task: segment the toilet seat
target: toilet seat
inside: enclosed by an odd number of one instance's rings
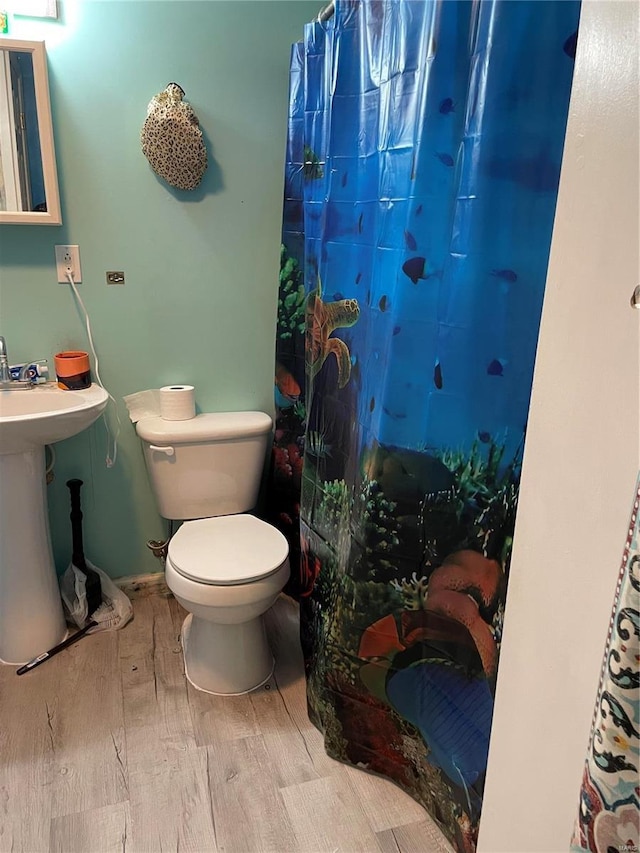
[[[288,557],[289,547],[286,539],[280,531],[252,515],[239,514],[187,521],[179,529],[169,543],[168,556],[175,570],[188,579],[204,584],[224,586],[246,584],[265,578],[278,570]]]

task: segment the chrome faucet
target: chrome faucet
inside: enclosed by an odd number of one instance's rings
[[[5,338],[0,335],[0,383],[11,382],[11,377],[9,367]]]
[[[18,379],[12,379],[9,365],[5,338],[0,335],[0,390],[18,390],[32,388],[33,384],[27,377],[25,372],[22,370]]]

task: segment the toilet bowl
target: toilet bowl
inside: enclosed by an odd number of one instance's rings
[[[165,566],[166,582],[178,601],[189,613],[183,625],[182,636],[186,678],[198,689],[214,694],[229,695],[243,694],[264,684],[273,673],[273,659],[267,641],[262,615],[270,608],[289,578],[288,542],[276,528],[247,513],[255,507],[272,424],[270,416],[261,412],[204,413],[183,421],[167,421],[157,417],[141,419],[135,427],[142,440],[145,462],[160,514],[168,519],[185,521],[170,541]]]
[[[262,615],[271,607],[289,578],[288,544],[284,536],[273,527],[252,516],[241,514],[185,522],[170,542],[165,567],[167,585],[178,601],[189,613],[183,625],[182,638],[186,678],[199,690],[219,695],[236,695],[248,692],[267,682],[272,675],[274,663],[268,644]]]

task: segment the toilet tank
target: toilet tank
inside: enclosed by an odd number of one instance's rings
[[[144,418],[136,424],[136,431],[142,442],[147,470],[160,514],[165,518],[178,520],[211,517],[245,512],[253,508],[256,504],[272,423],[270,416],[261,412],[226,412],[202,414],[184,421],[169,421],[158,417]]]

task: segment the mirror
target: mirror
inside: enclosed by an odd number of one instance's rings
[[[28,41],[0,38],[0,223],[61,225],[61,216],[54,148],[45,46],[43,41]]]

